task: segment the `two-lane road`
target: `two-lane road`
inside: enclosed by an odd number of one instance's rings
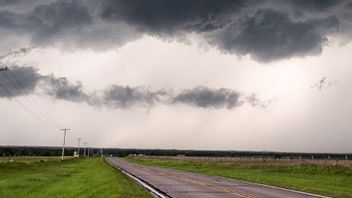
[[[312,198],[323,197],[320,196],[292,191],[253,183],[205,175],[156,167],[152,167],[131,163],[118,158],[109,157],[107,160],[110,164],[119,168],[136,177],[169,197],[196,198],[194,197],[209,198],[284,198]]]

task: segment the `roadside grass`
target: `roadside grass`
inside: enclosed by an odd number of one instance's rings
[[[237,161],[223,162],[225,161],[210,161],[188,160],[172,159],[148,158],[131,158],[127,157],[128,161],[151,166],[157,166],[199,173],[216,176],[255,182],[265,184],[281,187],[333,197],[340,198],[352,198],[352,166],[331,165],[302,163],[299,164],[295,163],[272,163],[263,161],[261,162]]]
[[[0,159],[0,197],[8,198],[17,197],[27,198],[66,197],[121,197],[125,198],[134,197],[153,197],[144,188],[135,183],[129,178],[121,173],[117,170],[106,163],[103,158],[68,159],[60,162],[59,158],[49,157],[17,158],[4,158]]]

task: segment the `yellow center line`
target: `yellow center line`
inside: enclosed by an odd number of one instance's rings
[[[178,176],[172,175],[168,173],[163,173],[159,171],[151,169],[149,169],[150,171],[157,172],[162,175],[164,175],[172,178],[181,180],[198,185],[208,187],[210,187],[216,190],[232,194],[238,196],[242,198],[257,198],[254,196],[249,194],[234,190],[226,188],[225,187],[201,181],[189,178],[190,177]]]

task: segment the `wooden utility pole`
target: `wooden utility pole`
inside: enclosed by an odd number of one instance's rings
[[[86,154],[87,142],[84,142],[84,157],[86,157]]]
[[[65,128],[60,130],[64,131],[64,137],[63,142],[62,153],[61,160],[64,160],[64,156],[65,142],[65,138],[67,130],[71,130],[67,128]]]
[[[80,140],[81,142],[82,138],[77,138],[78,144],[78,152],[77,150],[78,154],[77,152],[79,158],[80,154]]]

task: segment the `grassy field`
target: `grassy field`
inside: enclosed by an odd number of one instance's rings
[[[278,160],[269,160],[245,161],[241,160],[227,161],[218,161],[214,160],[210,161],[203,160],[189,159],[157,158],[140,157],[138,158],[125,158],[129,161],[146,165],[158,166],[200,173],[250,181],[277,186],[314,193],[335,197],[344,198],[352,198],[352,167],[348,166],[334,165],[321,163],[299,162],[286,162]]]
[[[57,158],[50,157],[46,158],[0,158],[0,197],[4,197],[8,198],[15,197],[19,197],[23,198],[30,197],[36,198],[45,197],[121,197],[125,198],[132,197],[152,197],[147,191],[137,184],[106,163],[103,158],[69,159],[62,161]]]

